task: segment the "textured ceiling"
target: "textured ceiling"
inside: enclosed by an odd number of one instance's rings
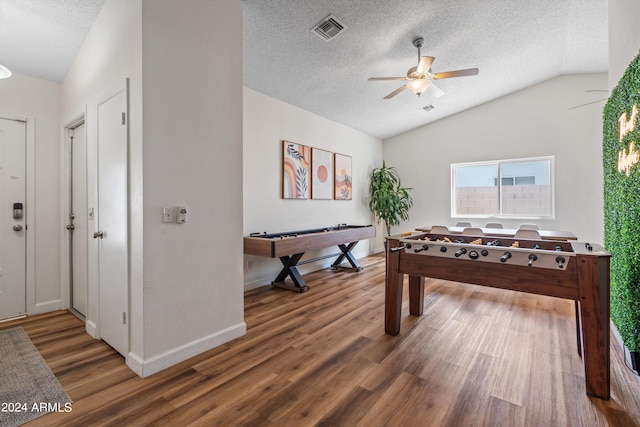
[[[243,74],[245,86],[288,103],[378,137],[385,138],[455,113],[561,74],[603,72],[608,70],[608,0],[384,0],[243,0],[244,29]],[[60,83],[105,0],[0,0],[0,63],[19,73]],[[417,52],[411,41],[419,36],[425,39],[421,54],[435,56],[434,72],[476,67],[481,71],[478,76],[439,80],[437,85],[447,93],[438,99],[426,93],[420,98],[406,90],[390,100],[381,99],[403,83],[395,81],[371,82],[366,79],[373,76],[404,76],[408,68],[417,65]],[[326,42],[309,30],[329,14],[335,15],[347,28],[333,40]],[[432,103],[436,108],[426,114],[420,108]]]
[[[244,0],[244,85],[252,89],[375,136],[385,138],[469,108],[561,74],[603,72],[608,70],[608,0],[342,0]],[[477,67],[480,71],[478,76],[438,80],[437,85],[447,93],[439,99],[425,93],[421,98],[406,90],[390,100],[381,99],[403,83],[396,81],[366,81],[371,76],[404,76],[410,67],[417,65],[417,50],[411,43],[418,35],[425,39],[421,54],[436,57],[432,70],[437,72]],[[329,14],[336,16],[347,28],[328,43],[309,30]],[[432,103],[436,108],[426,114],[421,108]]]
[[[106,0],[0,0],[0,63],[14,72],[56,82],[61,82],[66,72],[103,5]]]

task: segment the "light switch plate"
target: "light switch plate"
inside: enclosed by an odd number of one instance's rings
[[[163,207],[162,216],[162,222],[165,223],[175,223],[176,221],[176,216],[175,209],[172,207]]]

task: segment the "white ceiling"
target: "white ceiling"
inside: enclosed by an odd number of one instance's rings
[[[469,108],[561,74],[603,72],[608,69],[608,11],[607,0],[277,0],[244,0],[244,85],[255,90],[378,137],[385,138]],[[417,65],[417,50],[411,43],[417,35],[425,39],[421,54],[436,57],[432,69],[436,72],[476,67],[480,69],[479,76],[438,80],[437,84],[447,93],[443,97],[417,96],[406,90],[388,101],[381,98],[400,86],[403,82],[371,82],[366,79],[373,76],[404,76],[410,67]],[[330,13],[336,16],[348,29],[327,43],[309,30]],[[432,103],[436,108],[427,114],[419,109]]]
[[[389,137],[562,74],[604,72],[608,70],[608,0],[247,0],[243,0],[244,40],[243,78],[245,86],[327,118],[381,138]],[[105,0],[0,0],[0,62],[15,72],[58,82],[62,80],[68,67]],[[404,76],[408,68],[417,65],[417,51],[411,41],[419,36],[425,39],[421,54],[435,56],[434,72],[476,67],[481,71],[478,76],[438,80],[437,85],[447,93],[438,99],[424,93],[421,98],[406,90],[388,101],[381,98],[403,84],[397,81],[371,82],[366,79],[373,76]],[[326,43],[310,29],[329,14],[336,16],[347,28],[334,39]],[[427,114],[420,109],[432,103],[436,108]],[[585,102],[589,101],[602,94],[586,93]]]
[[[0,0],[0,63],[14,72],[56,82],[62,81],[72,61],[106,0]]]

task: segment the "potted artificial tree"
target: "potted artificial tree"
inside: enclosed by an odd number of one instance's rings
[[[373,169],[370,176],[369,197],[369,206],[371,211],[375,216],[378,222],[383,221],[385,225],[387,235],[391,235],[391,227],[399,225],[401,220],[403,221],[408,220],[408,211],[413,206],[413,201],[409,193],[413,188],[403,188],[398,174],[394,167],[387,167],[384,161],[382,167]]]

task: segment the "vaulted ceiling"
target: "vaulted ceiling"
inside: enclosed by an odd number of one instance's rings
[[[79,48],[106,0],[0,0],[0,63],[14,72],[56,82],[62,81]]]
[[[246,87],[375,136],[385,138],[464,110],[561,74],[606,72],[608,68],[608,13],[607,0],[349,0],[243,0],[243,79]],[[105,0],[0,0],[0,63],[19,73],[60,82]],[[436,98],[429,90],[419,97],[407,90],[388,100],[382,98],[404,84],[400,81],[367,81],[370,76],[405,76],[408,69],[418,64],[418,52],[411,42],[418,37],[425,38],[421,54],[435,57],[432,72],[478,68],[479,75],[438,80],[436,84],[446,93]],[[333,15],[346,28],[327,42],[311,29],[329,15]],[[585,102],[602,95],[585,92]],[[422,109],[429,104],[435,107],[427,113]]]
[[[385,138],[422,125],[562,74],[604,72],[608,69],[608,0],[465,0],[244,0],[244,83],[247,87],[375,136]],[[416,36],[425,38],[421,54],[436,57],[431,69],[436,72],[477,67],[480,75],[436,81],[446,95],[437,98],[426,92],[420,98],[407,90],[388,100],[382,98],[404,83],[397,81],[367,81],[371,76],[405,76],[408,69],[418,64],[417,50],[411,43]],[[347,28],[332,40],[325,41],[311,31],[312,27],[331,13]],[[421,109],[432,104],[434,109],[426,113]],[[585,95],[585,102],[601,94]]]

